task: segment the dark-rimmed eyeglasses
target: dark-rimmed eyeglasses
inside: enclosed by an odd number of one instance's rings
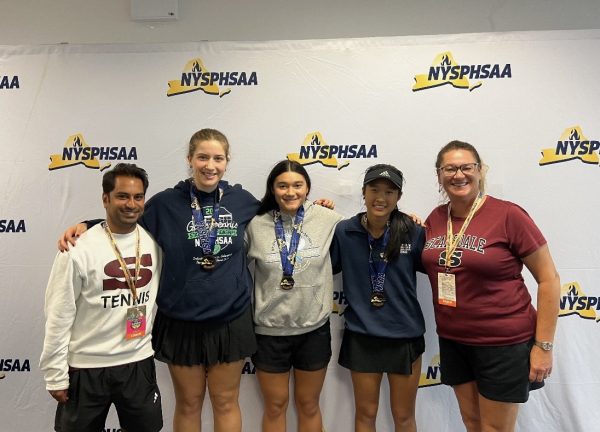
[[[450,177],[456,175],[459,169],[464,175],[469,175],[474,173],[479,166],[479,163],[466,163],[468,164],[463,164],[459,166],[449,165],[443,166],[437,169],[437,171],[442,173],[445,176]]]

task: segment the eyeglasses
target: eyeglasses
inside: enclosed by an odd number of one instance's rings
[[[449,165],[444,166],[437,169],[437,171],[442,173],[444,176],[451,177],[457,174],[459,169],[464,175],[468,175],[473,174],[478,167],[479,167],[479,163],[466,163],[468,164],[463,164],[459,166]]]

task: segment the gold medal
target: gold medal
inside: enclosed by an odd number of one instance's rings
[[[206,255],[202,256],[198,262],[198,263],[203,269],[208,270],[212,270],[215,268],[216,264],[217,261],[215,256],[211,255]]]
[[[283,276],[280,283],[280,287],[284,290],[289,290],[293,288],[295,283],[294,278],[291,276]]]
[[[380,307],[384,306],[385,300],[386,302],[385,296],[383,292],[373,292],[371,296],[371,300],[370,301],[372,305],[379,308]]]

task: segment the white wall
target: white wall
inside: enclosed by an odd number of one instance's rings
[[[179,0],[180,17],[177,22],[163,23],[137,23],[130,20],[130,0],[0,0],[0,45],[71,43],[175,42],[211,40],[261,40],[306,39],[388,36],[541,30],[587,29],[600,28],[600,2],[596,0],[405,0],[223,0],[217,1]]]
[[[225,177],[261,197],[268,171],[277,160],[292,156],[318,132],[322,143],[337,149],[351,145],[377,148],[377,157],[340,157],[329,162],[319,151],[318,162],[304,157],[313,185],[310,195],[332,197],[339,212],[347,217],[362,209],[360,179],[368,166],[379,161],[398,165],[407,177],[400,208],[426,216],[439,200],[432,160],[440,146],[456,137],[476,144],[489,169],[489,193],[521,204],[532,216],[548,240],[563,284],[553,372],[544,390],[535,393],[521,409],[517,432],[599,432],[597,410],[600,405],[600,248],[600,233],[593,224],[600,207],[594,191],[600,176],[600,87],[597,82],[600,30],[583,30],[432,36],[415,36],[292,42],[228,42],[0,47],[0,240],[0,432],[48,432],[56,405],[45,390],[38,362],[43,340],[43,293],[55,252],[57,235],[67,224],[101,215],[99,168],[117,160],[62,159],[63,147],[73,147],[75,133],[90,147],[137,148],[130,160],[147,169],[151,177],[149,196],[186,177],[185,148],[191,132],[206,125],[225,131],[232,144],[232,163]],[[440,372],[431,294],[425,278],[420,278],[418,290],[427,328],[421,387],[418,393],[417,420],[420,432],[455,432],[461,430],[458,407],[449,387],[439,386]],[[328,432],[352,431],[353,402],[349,372],[337,364],[344,308],[337,277],[331,319],[333,356],[320,402]],[[220,85],[217,90],[184,87],[182,94],[169,94],[192,59],[200,59],[208,72],[257,72],[257,85]],[[455,64],[479,70],[486,65],[511,65],[511,75],[439,81],[421,78],[442,53]],[[263,403],[251,366],[242,377],[241,398],[244,432],[258,432]],[[169,432],[174,410],[173,390],[165,364],[158,363],[158,381],[163,395],[164,431]],[[388,388],[383,387],[377,432],[392,432]],[[205,402],[203,419],[205,432],[213,430],[209,402]],[[120,431],[113,410],[106,424],[106,432]],[[569,140],[569,152],[558,152],[558,141]],[[525,271],[532,297],[536,299],[536,285]],[[24,229],[4,229],[8,220]],[[289,422],[295,424],[294,408],[289,408]],[[586,64],[575,73],[572,65]]]

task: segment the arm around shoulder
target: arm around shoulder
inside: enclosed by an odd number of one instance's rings
[[[70,246],[75,246],[78,238],[88,229],[86,223],[78,223],[78,224],[68,227],[61,236],[58,241],[58,250],[61,252],[65,252],[69,250]]]

